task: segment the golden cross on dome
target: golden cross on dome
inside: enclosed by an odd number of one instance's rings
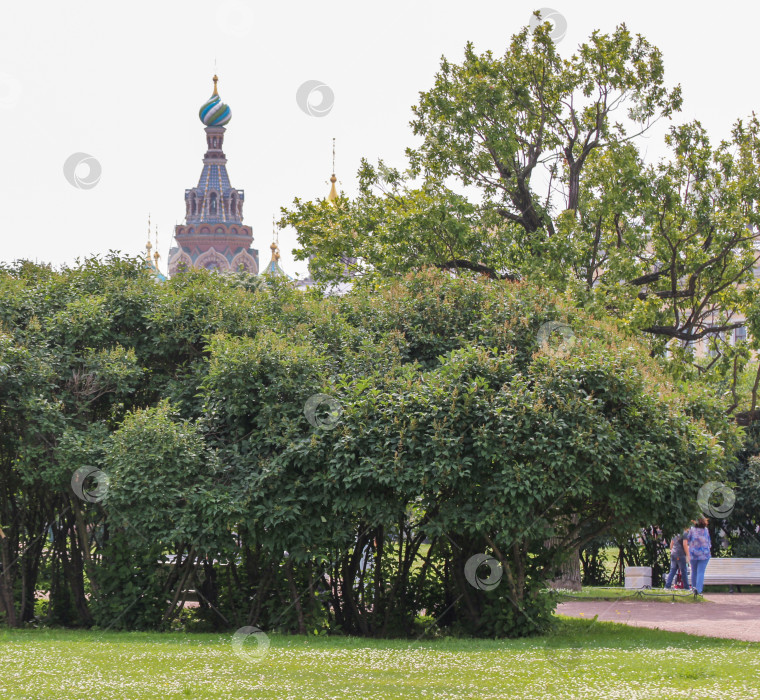
[[[273,261],[276,261],[280,259],[279,242],[279,231],[276,225],[276,218],[273,213],[273,239],[272,243],[270,247],[272,251]]]
[[[333,171],[330,180],[331,186],[330,191],[328,195],[327,200],[331,202],[336,202],[338,198],[338,193],[335,184],[337,181],[335,174],[335,142],[336,140],[333,136]]]

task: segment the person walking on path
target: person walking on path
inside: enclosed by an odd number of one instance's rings
[[[670,544],[671,555],[670,556],[670,570],[666,581],[665,588],[669,590],[678,571],[680,570],[684,588],[688,587],[687,563],[689,560],[689,547],[686,530],[672,538]]]
[[[690,554],[691,566],[691,584],[692,588],[696,593],[701,594],[703,589],[705,571],[711,555],[711,540],[708,528],[708,522],[707,518],[703,517],[697,520],[689,530],[687,540]]]

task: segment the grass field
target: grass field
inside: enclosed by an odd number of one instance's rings
[[[714,593],[729,593],[729,586],[715,586],[705,587],[704,594],[696,596],[690,591],[673,589],[668,591],[662,588],[636,590],[619,587],[585,587],[580,591],[557,591],[558,601],[563,602],[571,600],[606,600],[611,601],[627,599],[651,602],[701,603],[705,600],[704,596]],[[760,594],[760,586],[750,586],[744,585],[741,593],[736,592],[732,595],[738,596],[750,594]]]
[[[611,601],[628,599],[635,600],[643,600],[649,602],[663,602],[692,603],[705,601],[702,596],[695,596],[691,591],[678,590],[666,591],[662,589],[648,589],[636,590],[612,587],[585,587],[580,591],[557,591],[558,599],[561,602],[572,600],[607,600]]]
[[[261,657],[253,654],[263,648],[252,642],[236,654],[231,635],[167,634],[34,630],[0,632],[0,698],[267,698],[290,699],[496,698],[553,699],[561,698],[648,699],[698,698],[746,700],[760,697],[760,644],[703,638],[599,622],[563,619],[556,633],[548,637],[518,640],[437,639],[414,642],[343,638],[270,636],[270,647]]]

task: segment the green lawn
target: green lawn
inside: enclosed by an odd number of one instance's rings
[[[557,595],[560,602],[565,602],[573,600],[620,600],[624,599],[643,600],[648,602],[687,603],[704,602],[704,597],[696,596],[691,591],[677,590],[666,591],[663,589],[648,589],[638,590],[610,587],[583,587],[582,591],[558,591]]]
[[[695,596],[691,591],[673,589],[667,592],[662,588],[636,590],[619,587],[598,587],[584,586],[581,591],[557,591],[558,601],[563,602],[574,600],[610,600],[628,599],[643,600],[649,602],[668,602],[693,603],[704,602],[705,598],[701,596]],[[709,597],[710,593],[726,593],[730,590],[728,586],[705,586],[704,595]],[[744,585],[741,593],[732,593],[738,597],[748,594],[760,594],[760,586],[748,586]]]
[[[172,634],[30,630],[0,632],[0,698],[279,698],[356,698],[367,699],[414,698],[541,699],[548,698],[671,699],[675,698],[746,699],[760,697],[760,644],[694,637],[682,634],[632,628],[616,624],[563,619],[557,633],[547,638],[508,640],[435,639],[417,642],[270,636],[271,648],[262,657],[246,659],[234,652],[230,635]]]

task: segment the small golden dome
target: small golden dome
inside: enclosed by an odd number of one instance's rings
[[[338,195],[337,191],[336,186],[337,179],[334,173],[333,173],[330,179],[331,187],[330,191],[328,195],[328,201],[333,202],[338,199]]]

